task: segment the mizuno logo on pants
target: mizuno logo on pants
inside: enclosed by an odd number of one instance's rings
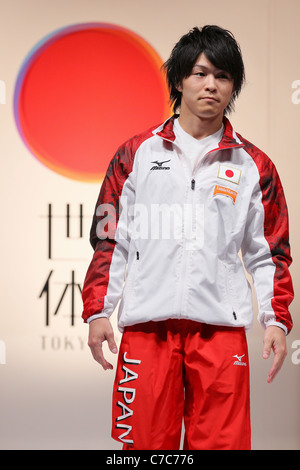
[[[243,366],[247,366],[246,362],[242,362],[242,359],[245,355],[245,354],[240,356],[236,355],[232,356],[235,358],[237,358],[237,360],[232,364],[234,365]]]

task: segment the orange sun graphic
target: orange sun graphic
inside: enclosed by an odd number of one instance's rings
[[[118,146],[129,138],[153,125],[161,123],[169,116],[170,112],[167,87],[164,75],[161,71],[162,60],[148,42],[134,32],[116,25],[101,23],[89,23],[66,27],[47,36],[31,51],[21,67],[16,84],[14,100],[14,113],[17,126],[24,143],[33,155],[48,168],[61,175],[78,181],[93,182],[102,181],[109,163]]]

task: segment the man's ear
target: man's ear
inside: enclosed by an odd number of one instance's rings
[[[177,86],[176,84],[176,88],[181,94],[183,90],[182,88],[182,84],[180,82]]]

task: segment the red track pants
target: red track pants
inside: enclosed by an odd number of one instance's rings
[[[235,328],[214,326],[186,320],[168,320],[161,322],[151,322],[125,328],[121,342],[113,394],[113,412],[112,437],[123,444],[123,449],[142,450],[179,450],[183,419],[185,427],[184,450],[250,450],[250,419],[249,366],[246,336],[243,328]]]

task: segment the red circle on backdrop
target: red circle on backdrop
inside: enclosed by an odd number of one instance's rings
[[[48,36],[37,45],[25,61],[18,76],[14,99],[15,117],[19,131],[25,143],[33,155],[50,169],[69,178],[82,181],[101,181],[118,146],[129,138],[153,125],[159,124],[169,116],[168,92],[166,82],[161,70],[162,60],[156,52],[143,38],[129,30],[115,25],[99,23],[89,23],[64,28]]]
[[[232,178],[234,176],[234,172],[231,170],[226,170],[225,174],[226,174],[227,177]]]

